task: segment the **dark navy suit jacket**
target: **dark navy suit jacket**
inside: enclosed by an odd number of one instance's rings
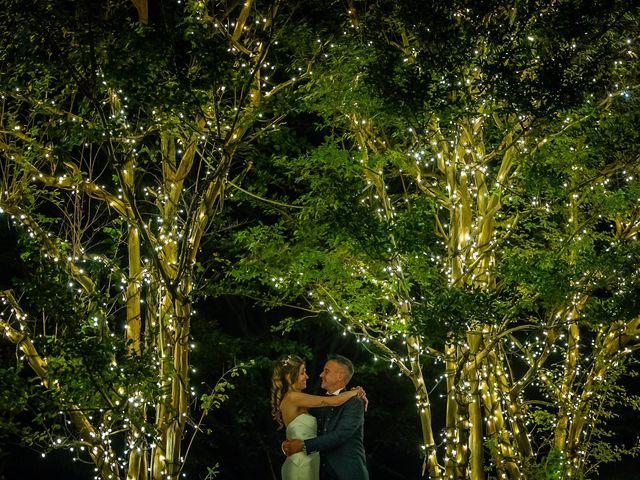
[[[304,441],[308,454],[319,450],[321,458],[321,479],[328,465],[337,476],[338,480],[369,480],[366,464],[366,459],[363,441],[364,409],[363,402],[357,397],[353,397],[339,407],[328,407],[313,409],[311,413],[318,419],[318,437]]]

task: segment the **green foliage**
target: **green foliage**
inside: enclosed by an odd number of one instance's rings
[[[18,435],[21,431],[23,426],[20,420],[20,416],[27,407],[30,398],[37,394],[34,388],[28,389],[24,387],[24,376],[21,372],[21,367],[0,368],[0,378],[2,381],[3,388],[0,394],[0,437],[5,441],[8,437]]]
[[[465,333],[469,322],[476,322],[480,324],[494,324],[515,308],[511,301],[496,294],[481,290],[467,289],[453,289],[441,281],[434,280],[433,283],[428,284],[431,288],[425,289],[421,301],[416,303],[413,309],[413,323],[412,327],[416,333],[423,337],[426,345],[442,346],[447,341],[453,341],[455,337]]]
[[[570,387],[577,397],[598,352],[587,343],[598,341],[614,321],[631,322],[637,315],[636,238],[620,238],[621,225],[637,224],[637,101],[631,88],[612,99],[607,94],[634,80],[633,65],[624,58],[629,32],[636,32],[637,7],[627,12],[628,2],[615,2],[600,12],[568,2],[552,6],[534,1],[522,6],[459,1],[451,5],[377,1],[358,11],[358,26],[330,43],[303,92],[301,107],[322,119],[319,147],[306,142],[310,152],[279,153],[268,161],[276,176],[289,180],[289,188],[277,192],[278,200],[296,207],[263,208],[269,219],[236,235],[237,246],[250,251],[229,273],[269,306],[291,301],[312,314],[322,314],[366,339],[380,340],[404,358],[402,337],[417,335],[423,348],[439,348],[450,341],[466,352],[465,337],[471,327],[481,326],[494,343],[488,343],[514,381],[530,367],[536,369],[526,384],[524,397],[542,405],[525,411],[538,426],[533,441],[546,447],[564,403],[553,386],[563,382],[566,319],[576,298],[589,298],[580,311],[581,350],[576,371],[581,373]],[[480,228],[478,189],[470,188],[468,219],[458,212],[463,208],[462,170],[468,186],[487,182],[485,202],[496,201],[495,225],[487,252],[456,237],[447,246],[443,240],[454,228],[467,228],[474,242]],[[447,270],[467,253],[466,248],[489,261],[487,285],[473,285],[474,261],[461,259],[464,278],[452,286]],[[533,479],[557,474],[558,459],[552,450],[544,465],[534,459],[524,459]],[[534,365],[548,335],[555,340],[544,366]],[[601,409],[586,401],[586,410],[607,422]],[[579,28],[598,32],[599,37],[585,40]],[[498,176],[509,159],[514,165],[505,179]],[[293,317],[282,326],[287,332],[297,324]],[[586,427],[592,439],[606,432]],[[467,358],[461,353],[460,372]]]
[[[206,480],[215,479],[220,472],[219,469],[219,464],[217,463],[212,467],[207,467],[207,475],[205,478]]]
[[[255,365],[255,361],[254,360],[245,363],[241,362],[225,372],[221,376],[208,394],[203,394],[201,397],[201,408],[205,416],[212,408],[217,409],[226,401],[229,399],[229,390],[233,390],[236,386],[229,380],[239,376],[247,374],[247,370]]]
[[[563,453],[553,448],[546,459],[545,466],[546,475],[545,478],[547,480],[558,480],[564,478],[564,469],[565,457]]]
[[[241,55],[204,1],[164,3],[142,26],[130,2],[5,1],[0,12],[2,113],[1,122],[3,173],[3,201],[67,240],[41,246],[21,244],[29,275],[19,284],[29,329],[59,388],[42,391],[19,370],[2,372],[19,406],[38,404],[33,427],[24,438],[35,444],[60,431],[65,419],[51,414],[77,404],[87,411],[102,412],[112,427],[155,429],[135,408],[163,401],[153,340],[135,361],[122,343],[127,266],[126,231],[133,219],[144,234],[143,257],[165,247],[149,239],[162,230],[157,217],[169,198],[161,180],[177,167],[186,143],[197,136],[199,171],[184,175],[184,195],[175,206],[176,248],[187,258],[197,205],[211,172],[221,173],[219,204],[230,210],[213,219],[194,277],[182,257],[173,267],[202,282],[187,302],[201,295],[220,301],[225,293],[250,295],[269,308],[287,335],[305,335],[306,314],[330,331],[338,326],[404,358],[407,335],[419,338],[417,362],[425,365],[430,386],[438,375],[423,352],[457,342],[462,352],[466,333],[478,325],[495,335],[491,348],[514,380],[531,365],[546,334],[561,339],[566,325],[555,320],[578,298],[589,297],[578,318],[583,339],[596,343],[614,322],[629,322],[640,314],[637,227],[639,118],[636,92],[627,85],[637,77],[636,54],[626,40],[637,33],[638,6],[628,0],[615,0],[597,7],[570,2],[438,2],[377,0],[353,3],[354,11],[337,13],[335,2],[281,3],[274,30],[260,30],[265,2],[256,2],[244,34],[255,33],[269,67],[261,74],[262,102],[249,102],[258,55]],[[239,321],[234,335],[224,335],[207,315],[196,317],[211,365],[232,365],[206,393],[199,395],[203,412],[234,418],[222,428],[252,433],[257,409],[268,410],[265,398],[250,406],[246,400],[263,378],[273,354],[293,350],[311,359],[310,345],[269,336],[269,326]],[[471,186],[487,180],[489,201],[496,200],[495,226],[485,252],[490,281],[478,287],[463,241],[446,243],[460,206],[461,171]],[[561,383],[565,345],[557,344],[523,391],[524,403],[550,395],[549,405],[525,407],[544,449],[564,401],[542,377]],[[636,404],[614,387],[618,373],[611,370],[597,392],[601,403],[584,407],[593,415],[584,445],[594,463],[617,457],[617,450],[607,447],[607,413],[617,397]],[[135,199],[132,218],[113,214],[112,206],[96,207],[94,196],[42,185],[30,179],[38,170],[82,183],[95,181],[118,198]],[[81,293],[60,261],[40,258],[42,253],[59,258],[97,255],[101,261],[77,262],[96,282],[95,292]],[[550,448],[545,460],[525,459],[533,478],[562,478],[563,453]],[[580,348],[574,399],[598,351],[588,343]],[[281,96],[265,93],[294,76],[303,85]],[[121,167],[130,160],[136,163],[135,185],[123,185]],[[465,226],[473,237],[481,222],[471,206]],[[438,161],[446,150],[459,165],[446,171]],[[465,272],[453,285],[449,271],[459,259]],[[507,178],[498,178],[502,159],[515,162]],[[143,295],[153,303],[161,296],[143,281]],[[247,368],[235,358],[254,358],[260,368]],[[13,433],[24,427],[7,421],[6,430]],[[171,354],[161,359],[173,375]],[[144,259],[145,274],[158,266]],[[7,415],[15,408],[2,396]]]
[[[21,301],[24,308],[35,314],[25,319],[34,338],[34,345],[47,362],[49,389],[42,389],[40,379],[28,378],[25,370],[8,368],[0,370],[5,375],[15,372],[12,382],[7,380],[6,394],[12,396],[11,404],[34,413],[30,418],[5,412],[3,419],[11,418],[22,419],[9,430],[24,443],[45,450],[73,446],[76,442],[71,435],[68,439],[66,420],[69,409],[81,408],[99,417],[105,412],[104,422],[113,425],[123,422],[145,427],[148,432],[153,432],[153,425],[138,417],[130,415],[130,397],[149,400],[159,396],[151,352],[146,352],[139,358],[131,358],[125,345],[114,335],[104,335],[104,311],[98,306],[106,299],[97,294],[92,302],[69,283],[69,278],[61,262],[36,256],[32,244],[25,244],[26,252],[22,257],[26,274],[14,284],[22,293]],[[65,440],[52,444],[52,439],[60,438]]]

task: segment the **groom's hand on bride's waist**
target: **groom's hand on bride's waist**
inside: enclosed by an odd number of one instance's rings
[[[282,450],[285,455],[289,456],[302,451],[304,447],[304,442],[299,439],[293,439],[291,440],[286,440],[282,442],[281,446]]]

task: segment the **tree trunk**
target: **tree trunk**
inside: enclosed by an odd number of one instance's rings
[[[482,413],[482,397],[480,389],[481,383],[479,377],[477,358],[479,352],[482,339],[482,333],[475,331],[471,331],[467,333],[467,343],[469,350],[469,359],[465,368],[467,380],[469,384],[470,401],[469,406],[469,421],[470,425],[469,450],[470,480],[484,480],[484,444],[483,440],[484,436],[484,423]]]
[[[411,379],[415,389],[417,401],[420,422],[426,456],[425,461],[426,469],[428,470],[430,479],[435,480],[440,479],[441,471],[437,456],[436,445],[432,425],[431,405],[428,393],[422,372],[419,355],[419,340],[413,337],[409,337],[407,341],[411,372]],[[417,350],[414,345],[418,346]],[[425,473],[423,467],[423,475]]]

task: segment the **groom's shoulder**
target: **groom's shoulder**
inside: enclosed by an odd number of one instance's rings
[[[350,398],[342,405],[345,407],[347,407],[347,405],[350,410],[364,410],[364,403],[359,397],[355,396]]]

